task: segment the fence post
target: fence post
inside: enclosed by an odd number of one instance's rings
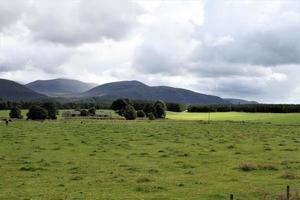
[[[290,187],[291,186],[287,185],[287,200],[290,200]]]
[[[230,200],[233,200],[234,199],[233,194],[230,194]]]

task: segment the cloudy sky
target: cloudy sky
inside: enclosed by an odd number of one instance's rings
[[[47,79],[60,77],[78,79],[83,81],[101,83],[123,80],[138,80],[151,85],[166,85],[191,89],[199,92],[227,97],[244,98],[261,102],[284,103],[300,103],[300,2],[296,0],[108,0],[0,0],[0,77],[25,83],[38,79]]]

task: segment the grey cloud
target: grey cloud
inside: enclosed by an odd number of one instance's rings
[[[3,0],[1,1],[0,2],[0,32],[6,27],[11,25],[17,22],[21,17],[25,9],[28,2],[27,0],[11,0],[5,1],[7,0]]]
[[[195,50],[195,60],[199,60],[207,62],[223,62],[241,64],[257,65],[268,66],[272,66],[288,64],[296,64],[300,63],[300,40],[298,36],[300,33],[300,26],[298,27],[292,27],[289,29],[281,30],[259,31],[250,35],[240,36],[236,36],[233,41],[223,44],[214,46],[212,45],[202,45]]]
[[[213,62],[254,65],[269,66],[273,66],[291,64],[300,64],[300,12],[299,2],[297,5],[294,1],[274,2],[274,4],[280,4],[279,9],[275,6],[269,8],[277,11],[268,13],[267,6],[273,6],[264,2],[260,3],[242,1],[238,2],[231,2],[211,0],[207,2],[205,13],[206,20],[202,27],[198,27],[198,39],[202,42],[195,50],[193,57],[194,60],[205,62]]]
[[[248,82],[250,81],[240,80],[241,81],[233,80],[229,80],[225,81],[221,81],[219,82],[217,87],[214,90],[215,93],[233,97],[238,96],[248,96],[256,97],[261,95],[264,93],[264,89],[261,85],[254,81]]]
[[[65,63],[69,59],[72,54],[72,50],[64,47],[53,45],[49,45],[45,46],[42,44],[31,44],[21,42],[17,44],[12,44],[4,46],[0,50],[0,72],[7,72],[12,71],[23,70],[27,68],[35,68],[43,71],[49,73],[57,73],[60,66]]]
[[[160,74],[158,73],[167,74],[178,74],[181,69],[180,67],[180,63],[181,61],[176,58],[172,53],[162,47],[152,44],[147,44],[145,43],[140,45],[140,46],[136,48],[134,56],[133,65],[135,68],[144,73],[155,74]]]
[[[96,42],[103,39],[110,39],[119,40],[127,36],[137,23],[137,16],[142,13],[142,10],[134,1],[128,0],[121,1],[117,0],[104,1],[92,0],[81,0],[77,1],[69,0],[64,0],[62,1],[35,1],[30,12],[27,13],[25,23],[32,32],[34,39],[41,40],[68,45],[78,45],[89,42]]]
[[[186,66],[188,70],[203,77],[233,77],[231,78],[238,77],[264,77],[269,75],[273,73],[272,68],[263,66],[234,64],[230,63],[216,62],[193,62]]]

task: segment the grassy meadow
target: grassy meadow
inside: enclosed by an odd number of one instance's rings
[[[278,124],[300,124],[300,113],[256,113],[234,112],[213,112],[209,114],[209,113],[195,113],[183,112],[179,113],[173,112],[168,112],[167,118],[175,120],[202,120],[206,121],[209,119],[209,115],[210,115],[210,120],[213,121],[241,121],[258,122],[262,122]]]
[[[0,122],[0,199],[92,199],[147,199],[151,200],[176,199],[198,199],[217,200],[229,199],[229,194],[233,193],[237,199],[276,199],[284,190],[288,183],[294,191],[300,188],[300,126],[298,122],[300,114],[258,114],[236,113],[211,113],[212,123],[198,120],[207,120],[207,114],[182,113],[178,114],[168,113],[168,119],[151,121],[145,120],[128,121],[122,120],[62,119],[54,121],[37,122],[22,120],[12,122],[6,128],[5,123]],[[0,111],[0,117],[7,117],[8,112]]]

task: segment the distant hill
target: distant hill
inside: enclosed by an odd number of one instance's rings
[[[0,98],[7,100],[31,100],[35,99],[44,98],[47,96],[38,93],[20,84],[13,81],[8,80],[4,79],[0,79]]]
[[[160,99],[169,102],[175,102],[189,104],[222,104],[227,103],[225,100],[217,96],[207,95],[199,93],[184,89],[162,86],[156,86],[152,87],[140,82],[136,81],[119,81],[121,82],[116,82],[104,84],[94,88],[86,92],[82,93],[82,96],[87,97],[101,97],[105,99],[127,98],[131,99],[148,100],[156,100]]]
[[[52,97],[69,96],[75,95],[86,91],[96,86],[97,84],[81,82],[82,81],[67,79],[53,79],[51,80],[38,80],[27,84],[26,86],[31,89],[35,91]]]
[[[224,99],[229,102],[231,104],[237,105],[250,104],[259,104],[258,102],[254,101],[249,101],[241,99],[226,98]]]
[[[108,83],[95,87],[96,84],[87,83],[75,80],[67,79],[40,80],[32,82],[24,86],[16,82],[4,79],[0,79],[0,98],[10,100],[30,100],[49,97],[57,99],[64,102],[69,102],[75,100],[80,101],[89,99],[94,101],[92,97],[95,97],[99,100],[111,101],[120,98],[126,98],[138,100],[163,100],[167,102],[175,102],[187,104],[258,104],[254,101],[248,101],[240,99],[227,98],[225,99],[217,96],[202,94],[186,89],[163,86],[150,86],[138,81],[124,81]]]

